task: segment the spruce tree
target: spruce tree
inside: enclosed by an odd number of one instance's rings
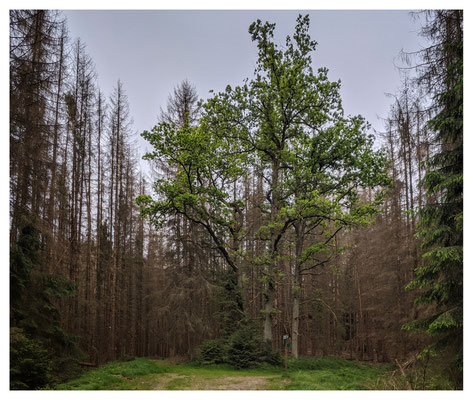
[[[426,162],[427,173],[421,182],[429,200],[419,210],[419,231],[417,236],[421,237],[424,263],[415,270],[416,278],[408,285],[408,289],[421,288],[421,294],[416,298],[415,304],[432,304],[436,306],[435,311],[426,318],[415,320],[404,328],[424,331],[435,338],[432,347],[426,351],[451,349],[455,355],[455,378],[460,385],[461,377],[463,354],[463,15],[461,10],[444,10],[431,13],[423,32],[434,40],[434,45],[423,54],[428,68],[423,70],[420,76],[420,82],[428,84],[428,89],[434,100],[435,115],[429,122],[429,126],[435,134],[435,142],[439,151]]]
[[[61,324],[61,316],[56,304],[58,299],[73,295],[75,291],[76,286],[60,276],[53,275],[42,272],[45,260],[42,254],[41,232],[30,222],[26,222],[21,232],[17,243],[12,249],[10,255],[10,297],[11,357],[10,361],[11,383],[13,390],[22,388],[35,389],[54,383],[54,379],[63,380],[67,374],[76,374],[77,359],[81,356],[74,342],[74,338],[63,331]],[[47,365],[47,369],[36,377],[36,366],[34,373],[24,359],[28,359],[34,363]]]

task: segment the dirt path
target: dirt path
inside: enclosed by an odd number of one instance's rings
[[[264,376],[245,376],[207,377],[193,374],[189,375],[182,375],[171,373],[164,373],[156,376],[156,383],[153,389],[156,390],[264,390],[268,388],[268,379],[272,377]]]

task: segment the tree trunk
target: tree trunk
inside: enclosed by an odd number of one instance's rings
[[[304,240],[305,221],[303,220],[297,222],[294,226],[296,239],[295,250],[295,268],[293,280],[292,295],[292,331],[291,335],[292,343],[292,356],[297,359],[299,355],[299,330],[300,308],[300,296],[302,292],[302,280],[300,259],[302,255]]]

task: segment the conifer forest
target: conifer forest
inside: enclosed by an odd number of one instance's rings
[[[208,94],[198,92],[191,79],[179,80],[156,115],[155,125],[136,133],[125,81],[118,80],[112,93],[103,93],[85,42],[70,35],[64,13],[51,10],[10,10],[9,218],[10,224],[10,389],[49,389],[107,363],[145,358],[153,360],[171,359],[206,365],[223,364],[243,369],[265,364],[283,365],[286,352],[291,360],[336,358],[372,365],[393,365],[386,379],[395,374],[411,388],[425,389],[426,371],[439,367],[449,389],[463,389],[463,10],[433,10],[412,13],[423,22],[420,34],[430,45],[401,55],[404,74],[383,118],[384,130],[374,130],[363,116],[345,113],[339,81],[329,79],[327,67],[317,64],[317,38],[308,34],[313,19],[301,12],[284,42],[274,38],[279,25],[259,19],[243,29],[255,52],[254,72],[238,85]],[[412,371],[419,371],[425,385],[414,385]],[[136,144],[139,135],[147,142],[146,150]]]

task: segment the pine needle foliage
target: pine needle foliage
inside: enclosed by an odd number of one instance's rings
[[[429,127],[435,134],[435,143],[440,150],[426,162],[427,172],[422,182],[428,197],[427,203],[418,211],[419,223],[418,237],[422,240],[423,264],[416,269],[416,277],[406,288],[411,289],[421,289],[421,293],[414,302],[418,304],[432,304],[436,306],[435,312],[426,318],[416,320],[404,326],[404,329],[423,331],[436,338],[431,351],[449,349],[456,354],[456,380],[461,386],[461,379],[463,354],[463,12],[456,10],[441,10],[427,14],[427,23],[423,32],[434,40],[434,45],[423,54],[427,67],[421,71],[420,82],[426,84],[434,100],[435,115],[429,122]]]
[[[80,354],[73,337],[64,332],[61,325],[61,315],[55,303],[57,299],[73,295],[77,287],[63,277],[45,273],[43,266],[44,261],[41,255],[42,247],[40,231],[30,222],[26,222],[22,229],[16,245],[12,248],[10,256],[10,322],[12,330],[12,336],[10,344],[11,358],[10,362],[12,388],[19,389],[37,389],[69,377],[74,374]],[[33,362],[44,367],[37,367],[44,369],[44,373],[35,373],[33,368],[26,363]]]

